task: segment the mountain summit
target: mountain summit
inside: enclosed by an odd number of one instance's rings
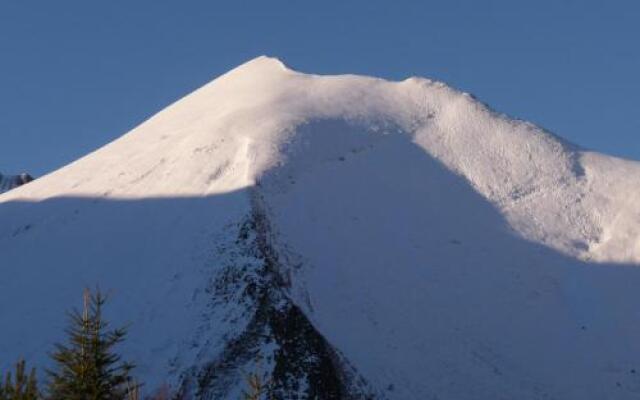
[[[0,314],[3,323],[0,359],[4,368],[20,356],[46,367],[46,350],[65,323],[58,318],[86,286],[99,286],[114,293],[111,312],[132,325],[131,339],[122,350],[139,364],[138,371],[149,388],[168,383],[190,398],[235,398],[244,387],[243,370],[262,374],[274,399],[348,399],[499,398],[536,399],[632,399],[640,392],[640,320],[635,306],[640,299],[640,164],[583,150],[531,124],[497,114],[470,96],[428,79],[412,78],[397,83],[363,76],[321,76],[298,73],[274,58],[259,57],[233,70],[172,105],[116,141],[51,174],[0,196],[0,250],[4,280],[0,280]]]

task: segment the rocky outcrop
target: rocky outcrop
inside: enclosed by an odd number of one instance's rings
[[[334,400],[347,399],[356,400],[383,399],[383,395],[377,394],[342,354],[329,343],[316,329],[300,307],[291,300],[287,293],[289,285],[285,272],[288,268],[272,237],[267,216],[260,208],[259,201],[255,201],[253,214],[233,229],[237,229],[237,238],[230,248],[219,248],[220,253],[234,252],[230,259],[243,261],[229,263],[208,285],[207,291],[211,298],[211,309],[222,309],[231,304],[235,310],[230,312],[225,319],[240,328],[230,336],[220,350],[211,355],[208,351],[207,338],[201,338],[203,351],[200,356],[200,362],[181,376],[180,398],[214,399],[219,398],[233,398],[245,384],[243,375],[250,371],[258,375],[264,384],[267,397],[284,400],[303,399]]]

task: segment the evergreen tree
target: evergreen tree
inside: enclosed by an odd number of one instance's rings
[[[30,374],[26,374],[26,364],[24,360],[20,360],[16,365],[15,378],[15,382],[12,378],[11,373],[7,374],[4,380],[0,379],[0,400],[36,400],[40,398],[39,392],[37,388],[37,384],[35,368],[31,370]]]
[[[125,339],[126,328],[108,330],[109,324],[103,319],[102,310],[107,299],[98,290],[94,295],[85,290],[84,299],[84,306],[82,312],[75,310],[69,313],[69,326],[66,331],[68,339],[67,344],[55,344],[55,350],[51,356],[56,365],[55,369],[47,371],[50,379],[48,390],[49,400],[125,400],[133,387],[130,373],[134,366],[130,363],[122,362],[120,355],[114,353],[114,347]]]

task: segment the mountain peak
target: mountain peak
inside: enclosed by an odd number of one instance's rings
[[[221,80],[229,76],[249,75],[255,78],[257,77],[266,78],[271,75],[276,74],[288,73],[295,72],[287,67],[283,61],[276,57],[272,57],[265,55],[261,55],[250,60],[238,66],[219,78]]]
[[[277,57],[274,57],[266,55],[261,55],[245,63],[237,68],[240,68],[251,65],[260,66],[260,68],[276,68],[282,70],[290,70],[283,61]]]

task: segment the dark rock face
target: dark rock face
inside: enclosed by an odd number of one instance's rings
[[[381,399],[385,397],[376,394],[339,351],[334,348],[313,325],[302,309],[289,298],[287,290],[289,286],[286,271],[286,261],[278,253],[271,237],[267,216],[254,204],[254,213],[237,227],[237,238],[231,249],[218,249],[219,252],[231,251],[230,260],[210,282],[207,291],[212,300],[211,309],[220,309],[231,304],[240,305],[230,312],[228,319],[240,327],[233,336],[228,338],[221,347],[211,354],[206,348],[212,345],[204,343],[201,363],[182,374],[179,398],[208,399],[229,398],[234,396],[238,389],[246,386],[246,372],[248,367],[258,374],[265,386],[266,398],[285,400],[304,399],[330,400],[349,399],[358,400]]]
[[[8,176],[0,173],[0,193],[5,192],[30,182],[35,179],[27,173],[23,173],[19,175]]]

